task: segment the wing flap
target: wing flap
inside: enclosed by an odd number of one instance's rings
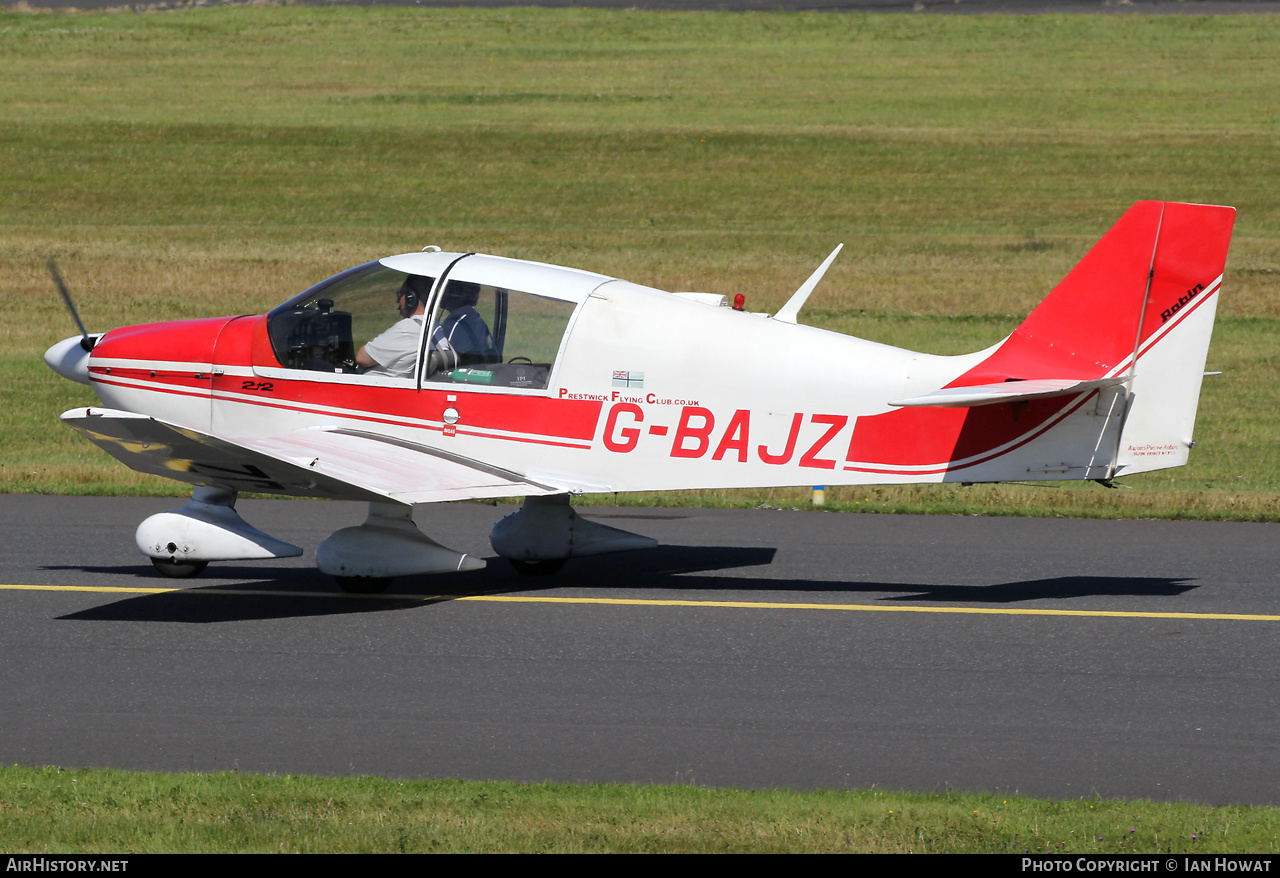
[[[410,504],[559,493],[565,489],[528,480],[517,474],[423,446],[366,433],[328,429],[308,429],[279,434],[231,439],[127,412],[96,408],[78,408],[62,414],[63,421],[132,469],[196,485],[292,496],[405,503]]]
[[[1126,375],[1093,380],[1065,379],[1035,379],[1010,381],[1001,383],[945,388],[918,396],[890,401],[889,405],[901,407],[968,407],[1017,402],[1049,397],[1075,395],[1126,382],[1131,376]]]

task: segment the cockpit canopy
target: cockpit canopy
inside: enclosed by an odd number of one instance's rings
[[[580,271],[493,257],[432,252],[393,257],[361,265],[326,280],[268,313],[267,328],[274,354],[280,365],[289,369],[336,373],[357,373],[356,352],[413,312],[420,296],[425,303],[416,356],[411,355],[405,380],[490,385],[511,388],[546,389],[576,306],[597,286],[612,279]]]

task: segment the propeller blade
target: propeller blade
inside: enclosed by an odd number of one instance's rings
[[[58,270],[54,258],[50,255],[47,259],[47,266],[52,278],[60,293],[66,307],[73,318],[82,336],[80,345],[87,352],[93,349],[96,339],[91,337],[82,321],[74,304],[69,291]]]

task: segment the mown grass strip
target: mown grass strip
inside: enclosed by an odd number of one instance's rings
[[[11,853],[278,852],[638,852],[739,853],[825,852],[1274,854],[1280,846],[1280,808],[1094,800],[1051,802],[1014,795],[946,792],[933,796],[877,790],[818,791],[814,792],[714,790],[694,785],[654,786],[475,783],[457,780],[394,780],[365,777],[346,779],[242,774],[144,774],[118,771],[20,767],[0,767],[0,847]]]

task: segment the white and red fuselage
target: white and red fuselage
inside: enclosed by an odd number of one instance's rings
[[[698,301],[599,275],[475,254],[456,262],[451,280],[514,286],[567,302],[573,309],[545,387],[529,389],[289,369],[279,362],[268,336],[268,316],[205,319],[125,328],[106,333],[92,353],[88,374],[103,404],[234,439],[336,425],[431,446],[575,491],[636,491],[705,487],[1094,478],[1185,463],[1233,211],[1155,202],[1137,206],[1012,336],[989,350],[953,358],[918,353]],[[944,388],[1044,379],[1091,380],[1132,375],[1127,391],[1144,404],[1144,383],[1172,417],[1145,416],[1161,426],[1119,440],[1120,423],[1135,418],[1106,389],[961,407],[945,404],[893,405]],[[435,277],[459,254],[421,253],[382,261],[401,271]],[[385,319],[396,319],[388,297]]]
[[[774,317],[723,307],[719,296],[665,292],[585,271],[478,254],[427,252],[389,257],[339,274],[265,314],[118,328],[103,335],[86,358],[74,338],[53,347],[45,357],[61,374],[90,382],[106,409],[72,409],[63,419],[131,467],[197,485],[194,516],[261,546],[263,534],[225,519],[238,491],[370,500],[372,517],[348,539],[334,535],[320,567],[366,577],[391,575],[384,563],[353,558],[389,554],[373,536],[404,528],[408,508],[426,502],[501,496],[537,497],[492,536],[499,555],[536,561],[636,546],[620,532],[575,520],[566,500],[573,493],[768,486],[1099,479],[1182,465],[1192,445],[1195,413],[1234,216],[1233,208],[1146,201],[1133,206],[1013,333],[986,351],[935,357],[797,324],[794,316],[823,269]],[[408,286],[430,291],[409,328],[417,337],[416,370],[408,378],[357,368],[355,352],[403,317]],[[190,549],[140,531],[139,545],[155,559],[232,557],[228,548]],[[471,304],[472,350],[439,342],[461,300]],[[406,562],[405,572],[453,569],[454,553]],[[408,540],[448,552],[415,532]]]

